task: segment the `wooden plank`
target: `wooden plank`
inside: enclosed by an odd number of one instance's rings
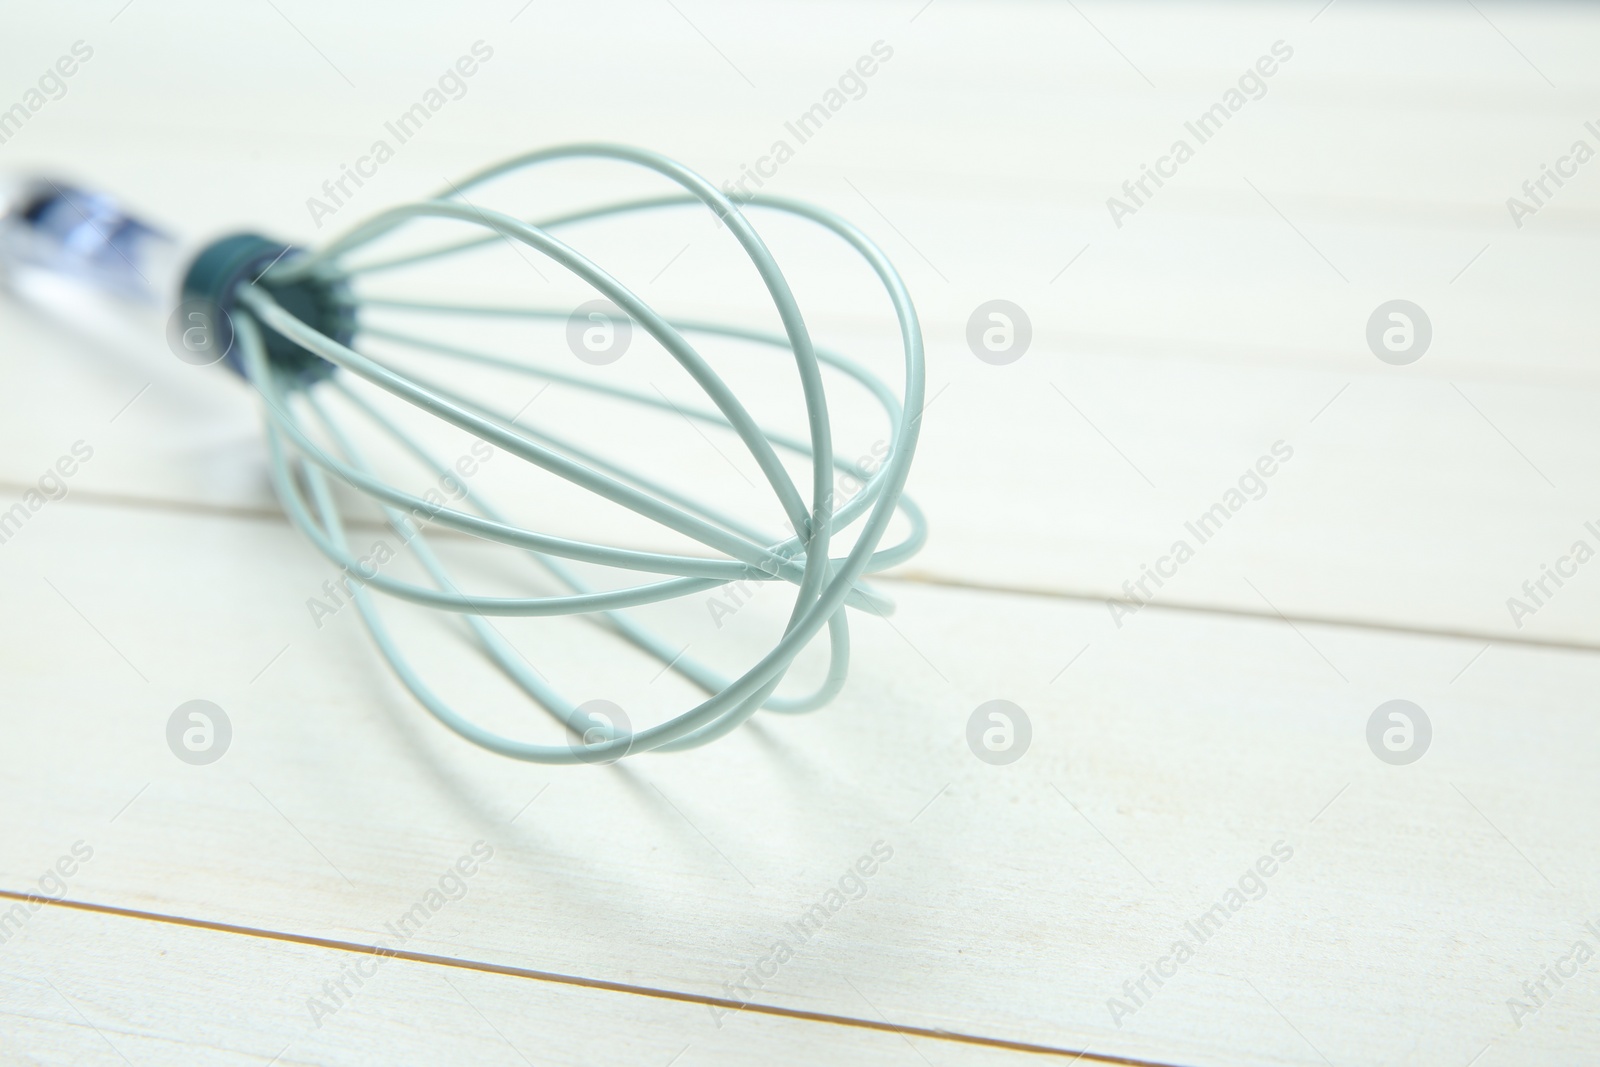
[[[1582,457],[1599,444],[1585,392],[1556,385],[1413,376],[1379,364],[1348,371],[1192,363],[1157,356],[1062,352],[1002,368],[935,355],[923,443],[909,489],[931,521],[931,541],[907,572],[928,579],[1078,595],[1423,629],[1495,639],[1593,645],[1600,640],[1600,588],[1570,558],[1577,541],[1600,549]],[[141,497],[169,505],[275,513],[258,422],[245,389],[225,376],[155,359],[110,373],[37,331],[33,338],[56,356],[13,348],[12,375],[36,398],[3,425],[3,502],[13,503],[78,442],[95,451],[68,482],[68,491],[90,498]],[[754,466],[729,437],[718,448],[676,417],[653,418],[556,387],[529,408],[529,421],[647,469],[779,532],[780,517]],[[528,523],[551,533],[684,551],[695,547],[548,478],[523,478],[512,461],[484,471],[481,490],[536,503],[521,511]],[[839,390],[838,450],[846,456],[869,456],[883,425]],[[782,379],[746,388],[756,409],[788,428],[799,418]],[[615,380],[656,383],[689,401],[673,372],[642,362]],[[541,395],[535,381],[504,388],[508,409]],[[407,467],[389,467],[405,487],[421,493],[432,479]],[[733,371],[754,377],[749,354],[726,354]],[[1545,574],[1557,564],[1568,574],[1559,584]],[[1193,557],[1174,563],[1179,541]]]
[[[498,849],[483,879],[412,939],[424,951],[711,996],[738,982],[881,841],[895,853],[751,999],[786,1008],[860,1016],[865,1002],[895,1023],[1169,1062],[1315,1063],[1386,1061],[1400,1044],[1463,1063],[1490,1044],[1512,1059],[1574,1057],[1595,1038],[1588,988],[1575,981],[1517,1029],[1505,1004],[1585,933],[1584,887],[1597,876],[1592,827],[1569,814],[1597,800],[1586,758],[1597,738],[1586,700],[1594,662],[1585,655],[1148,610],[1118,631],[1095,605],[895,585],[904,606],[893,625],[857,618],[854,681],[823,714],[763,721],[703,751],[565,773],[519,765],[469,748],[426,721],[385,674],[347,610],[315,630],[303,602],[326,573],[282,525],[92,507],[67,501],[40,518],[43,534],[6,546],[0,595],[29,609],[5,616],[0,642],[13,727],[0,784],[7,807],[32,813],[5,825],[6,884],[23,887],[80,837],[97,851],[71,882],[72,898],[369,943],[478,838]],[[558,687],[615,700],[643,723],[683,696],[655,666],[579,631],[506,625],[505,632]],[[1112,1002],[1280,842],[1295,851],[1267,887],[1139,1010],[1113,1018]],[[424,642],[419,660],[459,698],[510,729],[541,728],[429,627],[396,614],[397,632]],[[697,602],[657,618],[708,655],[747,662],[785,605],[758,597],[720,631]],[[221,761],[197,768],[175,760],[162,734],[173,708],[198,696],[228,709],[236,739]],[[1398,696],[1418,702],[1433,720],[1433,748],[1410,767],[1381,763],[1364,739],[1374,708]],[[1009,767],[981,763],[964,738],[974,708],[996,697],[1016,701],[1032,720],[1032,748]]]
[[[47,907],[5,943],[0,1009],[5,1021],[2,1052],[9,1064],[75,1063],[318,1064],[390,1062],[520,1062],[811,1063],[828,1056],[864,1063],[899,1064],[914,1052],[948,1063],[997,1064],[1040,1061],[1037,1056],[989,1047],[748,1013],[727,1013],[715,1027],[706,1008],[656,997],[624,994],[298,944]]]
[[[716,16],[722,48],[760,66],[762,91],[730,100],[714,128],[680,121],[712,87],[739,80],[681,21],[646,6],[637,17],[664,30],[635,39],[593,32],[588,12],[542,13],[540,39],[605,40],[606,58],[652,85],[643,95],[619,85],[542,116],[537,141],[610,135],[656,145],[715,175],[736,176],[859,50],[881,36],[898,50],[869,85],[770,185],[860,218],[908,274],[929,334],[932,407],[914,485],[935,533],[915,572],[931,579],[1119,598],[1278,439],[1298,448],[1295,464],[1155,597],[1162,603],[1592,646],[1600,589],[1584,579],[1531,596],[1522,590],[1565,557],[1596,515],[1580,458],[1592,449],[1590,330],[1575,309],[1596,280],[1587,243],[1600,212],[1593,183],[1574,179],[1519,228],[1504,203],[1584,131],[1594,11],[1547,5],[1482,18],[1470,12],[1333,9],[1306,23],[1252,4],[1163,9],[1162,18],[943,3],[912,21],[877,11],[778,14],[786,46],[774,53],[767,26]],[[460,25],[445,18],[384,28],[386,66],[363,71],[373,94],[327,97],[325,65],[265,96],[242,90],[279,73],[277,52],[241,57],[226,86],[192,62],[192,41],[136,19],[93,29],[103,43],[68,97],[6,146],[13,166],[49,165],[118,187],[134,203],[199,235],[252,219],[272,231],[313,238],[304,198],[431,73]],[[86,346],[9,307],[0,309],[0,366],[15,398],[0,421],[0,499],[14,500],[79,439],[98,449],[73,483],[78,492],[274,511],[250,398],[225,376],[175,364],[159,343]],[[349,209],[359,213],[439,188],[441,176],[507,153],[504,115],[593,69],[584,50],[531,62],[521,23],[477,29],[500,50],[459,106],[388,164]],[[770,315],[703,225],[585,233],[607,266],[674,310],[769,326]],[[1281,36],[1297,51],[1243,112],[1122,228],[1111,222],[1104,201]],[[773,241],[798,276],[819,336],[861,351],[892,380],[894,355],[869,286],[778,226]],[[1434,348],[1413,367],[1384,366],[1365,348],[1364,325],[1378,303],[1400,296],[1420,302],[1434,322]],[[1034,350],[1008,368],[979,364],[964,340],[971,309],[998,295],[1019,303],[1033,318]],[[67,13],[38,11],[6,47],[23,67],[50,41],[90,31]],[[656,535],[567,500],[544,524],[650,544]],[[475,292],[566,298],[507,257],[492,273],[455,279]],[[591,174],[575,170],[523,190],[528,203],[567,204],[599,195]],[[124,108],[259,133],[191,139],[126,121]],[[686,482],[724,480],[723,499],[745,492],[710,449],[672,451]],[[159,54],[181,55],[188,82],[149,82],[141,74]],[[374,32],[354,17],[324,12],[330,41]],[[876,424],[841,421],[841,448],[869,449]],[[754,384],[793,401],[785,377]],[[311,109],[327,125],[282,122]]]
[[[1585,134],[1596,14],[1580,6],[1538,5],[1489,20],[1470,11],[1347,9],[1308,22],[1271,8],[1237,4],[1163,8],[1159,17],[954,3],[907,22],[900,12],[779,10],[770,24],[725,17],[738,9],[707,5],[725,49],[762,65],[755,93],[676,17],[642,5],[635,16],[664,32],[617,39],[592,12],[546,13],[539,34],[487,22],[466,30],[450,16],[385,28],[384,63],[367,58],[364,93],[328,92],[338,77],[309,53],[299,58],[320,69],[262,96],[187,61],[207,32],[117,22],[70,96],[6,147],[17,165],[52,165],[91,178],[112,171],[128,197],[197,234],[251,222],[292,236],[319,237],[350,219],[344,209],[319,231],[306,204],[478,33],[499,50],[466,95],[360,188],[354,212],[432,193],[448,175],[509,152],[504,116],[583,77],[598,59],[582,49],[528,61],[548,34],[606,42],[603,61],[629,73],[589,99],[564,99],[528,134],[541,144],[606,136],[660,146],[722,180],[757,160],[875,39],[896,48],[895,58],[770,180],[770,187],[860,214],[888,244],[916,286],[931,324],[957,332],[974,306],[999,292],[1037,311],[1042,333],[1139,339],[1185,353],[1197,346],[1327,356],[1357,345],[1366,313],[1400,289],[1429,307],[1474,360],[1584,375],[1584,333],[1569,313],[1593,272],[1580,242],[1600,217],[1593,182],[1571,181],[1524,228],[1516,228],[1505,202]],[[1279,39],[1297,51],[1250,102],[1124,227],[1115,227],[1105,203],[1187,131]],[[12,46],[20,69],[89,27],[65,13],[37,12]],[[178,107],[210,136],[126,121],[127,113],[174,114]],[[331,41],[372,34],[359,16],[321,13]],[[185,64],[183,80],[153,82],[140,76],[152,54]],[[718,307],[713,288],[685,271],[681,294],[699,307]],[[237,60],[264,77],[285,60],[275,51]],[[717,124],[683,120],[715,95]],[[540,187],[557,200],[580,185],[560,177]],[[1054,286],[1049,282],[1086,243],[1093,250]],[[1486,244],[1494,246],[1455,287],[1449,283]],[[240,33],[266,28],[240,14]]]

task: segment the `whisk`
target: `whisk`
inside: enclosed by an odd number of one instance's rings
[[[247,233],[214,240],[185,264],[162,232],[136,219],[107,197],[48,181],[20,182],[0,209],[0,267],[13,290],[29,295],[71,286],[146,304],[172,303],[159,281],[162,272],[182,277],[168,333],[181,357],[195,363],[223,362],[249,382],[260,397],[274,487],[291,522],[349,579],[347,589],[380,653],[401,683],[439,722],[470,742],[511,758],[547,764],[608,763],[631,754],[696,747],[730,732],[759,710],[800,714],[826,705],[845,685],[850,649],[846,606],[882,615],[893,605],[862,579],[911,558],[926,540],[926,520],[903,492],[918,437],[924,398],[924,356],[918,319],[906,287],[885,254],[860,230],[828,210],[779,196],[728,194],[689,169],[649,150],[589,143],[530,152],[473,174],[430,199],[384,210],[313,251]],[[587,320],[604,330],[642,328],[702,390],[710,406],[685,407],[665,397],[494,352],[455,335],[447,344],[370,326],[364,309],[443,316],[460,323],[570,319],[571,308],[477,305],[362,296],[356,286],[381,273],[439,263],[503,244],[532,251],[568,271],[607,303]],[[566,385],[736,433],[786,517],[791,535],[781,537],[499,407],[373,354],[369,342],[380,338],[436,357],[449,368],[465,363]],[[413,430],[350,386],[360,380],[414,409],[693,541],[704,556],[627,548],[544,533],[513,521],[480,490],[458,479],[457,503],[408,492],[384,478],[328,402],[334,396],[440,479],[453,473]],[[739,244],[778,314],[781,333],[668,317],[557,235],[565,228],[610,217],[646,221],[685,206],[707,209]],[[862,258],[883,287],[899,330],[905,378],[898,394],[859,363],[814,344],[789,282],[747,216],[749,209],[781,213],[821,227]],[[608,701],[575,703],[556,690],[488,620],[498,616],[577,616],[606,627],[705,694],[695,705],[635,731]],[[507,679],[566,728],[565,744],[536,743],[491,730],[439,697],[409,660],[368,590],[461,617],[466,634]],[[626,613],[630,609],[746,583],[785,583],[795,591],[786,624],[772,648],[736,677],[720,673]],[[677,187],[666,195],[623,200],[530,222],[471,202],[468,192],[514,172],[573,159],[644,168]],[[809,424],[804,438],[759,424],[690,338],[723,338],[766,346],[794,363]],[[422,530],[431,524],[527,555],[565,590],[555,595],[511,597],[464,592]],[[887,450],[876,470],[836,456],[822,368],[841,372],[874,397],[889,422]],[[429,583],[389,575],[351,550],[336,485],[373,501]],[[465,225],[474,236],[362,262],[356,254],[425,219]],[[777,693],[792,663],[827,627],[828,668],[819,686],[805,695]],[[778,456],[781,450],[811,465],[809,502]],[[596,588],[573,564],[626,576],[620,588]],[[861,486],[843,503],[835,496],[835,471]],[[907,531],[897,543],[880,548],[897,510]],[[853,529],[854,544],[834,556],[835,539]]]

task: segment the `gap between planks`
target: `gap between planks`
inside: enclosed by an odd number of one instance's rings
[[[89,902],[57,899],[0,888],[0,898],[64,909],[364,955],[381,955],[417,963],[596,990],[797,1020],[957,1043],[1125,1067],[1182,1067],[1169,1062],[1127,1057],[930,1028],[906,1026],[836,1014],[737,1001],[712,996],[399,949],[381,949],[373,945]]]
[[[1169,601],[1139,605],[1153,610],[1334,627],[1364,631],[1584,653],[1600,653],[1600,643],[1516,635],[1469,629],[1459,630],[1346,616],[1288,613],[1196,602]],[[207,517],[288,524],[287,516],[276,508],[213,504],[79,489],[63,499],[97,505]],[[976,580],[912,569],[875,576],[875,580],[974,591],[1094,603],[1132,605],[1138,603],[1127,598],[1064,588],[1029,587]],[[386,522],[352,516],[344,521],[347,527],[365,529],[387,529]],[[443,527],[430,532],[430,536],[478,540],[470,535]],[[23,492],[33,486],[0,479],[0,492]]]

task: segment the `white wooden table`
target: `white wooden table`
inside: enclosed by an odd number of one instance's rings
[[[697,752],[573,770],[520,765],[471,748],[430,721],[390,677],[350,611],[314,626],[304,603],[333,571],[285,522],[267,483],[258,412],[241,382],[176,362],[159,343],[93,344],[10,302],[0,304],[0,511],[81,440],[94,455],[0,550],[0,1063],[870,1063],[1435,1064],[1592,1063],[1600,1036],[1600,849],[1596,845],[1600,564],[1579,566],[1522,618],[1507,607],[1600,524],[1593,322],[1600,163],[1585,163],[1518,226],[1505,202],[1583,139],[1598,150],[1600,13],[1575,5],[929,5],[477,4],[455,12],[361,13],[289,0],[228,10],[171,0],[8,12],[1,108],[81,39],[94,54],[0,149],[0,169],[45,169],[99,184],[198,235],[246,225],[307,242],[321,239],[304,203],[478,40],[494,55],[334,221],[339,226],[518,149],[581,139],[647,144],[716,178],[735,178],[880,40],[893,54],[766,185],[850,215],[884,244],[908,279],[928,334],[930,407],[910,488],[933,526],[927,550],[883,585],[901,606],[892,624],[855,615],[852,681],[831,707],[805,718],[765,718]],[[711,227],[611,240],[606,264],[679,313],[763,325],[770,313],[725,278]],[[645,709],[687,698],[652,662],[565,626],[506,626],[559,685]],[[781,226],[773,236],[820,336],[892,373],[894,341],[877,303]],[[663,460],[756,513],[766,504],[681,424],[629,423],[553,392],[529,417]],[[1280,41],[1293,55],[1118,228],[1106,205]],[[1136,612],[1129,589],[1279,441],[1290,455]],[[712,636],[698,601],[650,616],[748,662],[787,608],[770,595]],[[163,734],[173,708],[198,697],[226,708],[235,737],[216,764],[180,763]],[[1000,297],[1026,309],[1033,346],[1005,367],[978,361],[964,339],[973,308]],[[1390,366],[1367,348],[1367,318],[1393,298],[1425,308],[1434,339],[1418,362]],[[1024,708],[1033,740],[1017,762],[992,767],[967,748],[967,717],[992,698]],[[1433,734],[1422,759],[1392,766],[1368,748],[1368,718],[1393,698],[1424,708]],[[661,544],[576,499],[551,500],[545,528]],[[372,952],[478,841],[480,857],[390,959]],[[462,700],[491,708],[504,696],[466,654],[428,653]],[[791,928],[842,882],[863,890],[803,940]],[[841,452],[868,451],[878,430],[841,403]],[[780,405],[789,381],[755,371],[743,386]]]

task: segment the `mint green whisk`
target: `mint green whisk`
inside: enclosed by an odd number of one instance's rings
[[[916,314],[903,282],[883,252],[855,226],[826,210],[776,196],[730,198],[696,173],[653,152],[596,143],[531,152],[471,175],[433,199],[385,210],[316,250],[304,250],[246,233],[212,242],[185,264],[162,233],[127,215],[110,199],[45,181],[13,188],[0,227],[0,267],[14,290],[31,295],[43,279],[126,300],[162,303],[162,278],[181,279],[174,331],[195,362],[223,361],[252,384],[262,401],[273,482],[289,518],[324,556],[351,577],[351,597],[379,650],[401,683],[444,725],[475,744],[515,759],[554,764],[609,762],[633,753],[690,748],[723,736],[759,710],[796,714],[822,707],[842,689],[850,661],[846,607],[884,614],[892,604],[862,579],[911,558],[926,538],[924,516],[902,493],[916,446],[924,397],[923,346]],[[474,344],[464,328],[446,342],[366,321],[365,309],[384,309],[385,317],[424,316],[460,324],[569,319],[571,308],[418,301],[357,293],[379,275],[444,264],[509,241],[563,267],[659,344],[698,385],[708,403],[690,409],[656,393],[602,382]],[[450,384],[450,370],[467,364],[566,385],[731,430],[750,454],[795,533],[780,537],[519,417],[493,400],[467,395]],[[630,549],[543,533],[512,521],[478,488],[461,481],[454,504],[419,496],[386,481],[336,414],[335,399],[441,479],[452,471],[416,434],[353,386],[355,380],[697,543],[706,556]],[[668,318],[558,235],[575,224],[699,206],[712,212],[747,255],[782,322],[779,334]],[[784,213],[823,228],[862,258],[881,284],[900,331],[904,384],[897,393],[852,358],[815,347],[787,279],[746,215],[751,211]],[[604,625],[706,694],[704,700],[637,731],[556,691],[488,621],[496,616],[581,616]],[[534,743],[490,730],[442,699],[420,675],[386,625],[374,592],[461,616],[472,639],[507,679],[567,728],[567,744]],[[737,677],[720,673],[629,616],[627,609],[751,582],[787,584],[795,595],[784,631],[771,649]],[[472,189],[522,169],[582,158],[647,168],[677,187],[671,195],[628,200],[531,222],[468,202]],[[762,427],[694,345],[708,336],[758,343],[795,366],[807,414],[808,434],[801,438]],[[525,553],[566,590],[556,595],[513,597],[464,592],[427,539],[426,523]],[[852,379],[879,403],[890,426],[884,462],[873,471],[835,456],[822,368]],[[409,581],[357,559],[348,539],[334,483],[374,501],[428,582]],[[481,231],[468,239],[363,262],[358,254],[407,226],[436,219]],[[777,691],[793,661],[827,628],[828,669],[811,693],[781,696]],[[427,355],[440,369],[423,377],[371,353],[372,339]],[[579,562],[629,576],[619,588],[596,589],[573,568]],[[797,487],[779,452],[809,461],[809,491]],[[859,480],[862,488],[840,504],[834,494],[835,471]],[[897,510],[906,519],[903,539],[880,547]],[[836,538],[854,536],[848,551],[831,554]]]

